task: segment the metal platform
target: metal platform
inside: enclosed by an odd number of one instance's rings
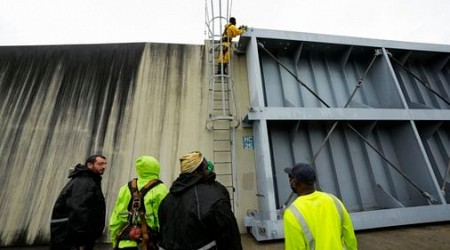
[[[252,124],[254,132],[259,211],[250,211],[244,223],[258,241],[283,238],[282,208],[286,205],[291,190],[283,169],[297,162],[306,162],[314,164],[318,175],[318,189],[335,194],[344,202],[351,215],[356,230],[450,220],[450,195],[443,191],[448,184],[445,178],[450,156],[450,46],[398,42],[291,32],[252,29],[242,36],[238,47],[239,51],[246,54],[247,61],[251,106],[245,120]]]

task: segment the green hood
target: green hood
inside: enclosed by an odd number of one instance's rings
[[[136,170],[138,177],[138,187],[142,187],[143,186],[149,181],[153,179],[159,179],[160,170],[160,166],[159,163],[154,157],[150,156],[140,156],[136,161]]]

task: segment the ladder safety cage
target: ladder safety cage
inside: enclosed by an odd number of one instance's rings
[[[217,59],[219,55],[224,53],[224,48],[222,38],[222,36],[225,30],[225,26],[230,18],[231,2],[230,0],[225,1],[217,0],[211,0],[209,1],[205,1],[205,12],[206,18],[205,22],[207,30],[206,32],[208,36],[207,38],[208,62],[210,67],[208,106],[208,115],[205,127],[210,130],[212,130],[213,122],[217,120],[226,120],[231,121],[230,125],[236,127],[240,126],[240,119],[236,107],[233,88],[234,82],[232,76],[232,59],[228,64],[228,71],[225,75],[223,64],[219,64]]]
[[[228,63],[228,72],[224,72],[224,66],[218,62],[219,55],[224,55],[224,47],[222,37],[225,30],[225,26],[230,18],[232,0],[205,0],[205,10],[206,38],[205,43],[207,52],[208,68],[208,114],[206,119],[205,128],[213,133],[213,159],[217,180],[225,186],[229,190],[233,211],[237,204],[236,171],[234,146],[235,130],[240,124],[240,120],[236,106],[233,89],[234,83],[232,75],[232,59]]]

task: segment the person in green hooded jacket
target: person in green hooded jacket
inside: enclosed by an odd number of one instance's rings
[[[128,221],[128,208],[132,195],[127,183],[120,188],[115,206],[111,215],[109,227],[113,248],[124,249],[138,249],[136,241],[130,240],[125,237],[118,237],[126,226]],[[168,192],[167,186],[160,182],[159,184],[150,189],[144,197],[145,209],[145,215],[148,226],[155,231],[159,231],[158,211],[160,203],[164,199]],[[141,156],[136,160],[137,184],[137,189],[141,190],[146,184],[155,179],[159,180],[160,168],[158,160],[151,156]]]

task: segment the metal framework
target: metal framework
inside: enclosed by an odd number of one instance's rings
[[[291,194],[284,168],[298,162],[308,162],[314,164],[318,175],[318,188],[341,198],[350,212],[356,230],[410,224],[450,220],[450,196],[442,191],[447,184],[446,175],[450,157],[450,106],[448,101],[450,96],[450,46],[407,43],[290,32],[253,29],[240,38],[239,50],[246,52],[249,76],[251,108],[247,116],[254,128],[259,210],[248,214],[245,224],[258,241],[284,238],[282,215],[282,210],[289,202]]]

